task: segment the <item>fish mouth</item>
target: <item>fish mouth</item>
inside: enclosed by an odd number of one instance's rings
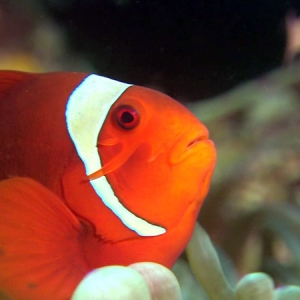
[[[202,146],[205,142],[209,141],[209,135],[207,130],[203,125],[203,128],[196,127],[191,129],[184,132],[176,139],[169,152],[169,160],[171,164],[177,164],[181,162],[194,153],[199,153]]]
[[[197,136],[196,137],[189,141],[186,147],[187,150],[191,149],[193,147],[202,141],[207,140],[208,140],[208,134],[201,134]]]

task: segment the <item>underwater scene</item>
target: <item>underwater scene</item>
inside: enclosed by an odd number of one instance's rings
[[[30,0],[26,1],[0,0],[0,300],[86,300],[90,299],[109,300],[300,300],[300,2],[296,0],[229,1],[101,0]]]

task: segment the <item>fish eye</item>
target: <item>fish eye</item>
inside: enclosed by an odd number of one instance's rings
[[[134,107],[127,105],[123,105],[116,108],[114,113],[114,117],[118,125],[122,128],[128,130],[135,128],[139,123],[140,121],[140,117],[138,112]]]

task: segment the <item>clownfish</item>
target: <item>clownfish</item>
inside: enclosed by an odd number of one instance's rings
[[[147,88],[123,83],[93,74],[62,72],[39,74],[11,71],[0,71],[0,289],[0,293],[12,299],[69,299],[76,287],[86,274],[95,268],[110,265],[128,265],[136,262],[149,261],[158,263],[170,268],[188,243],[201,205],[208,191],[216,159],[216,151],[205,126],[182,105],[166,95]]]

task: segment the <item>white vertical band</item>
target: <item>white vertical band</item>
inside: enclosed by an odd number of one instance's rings
[[[99,133],[110,109],[113,104],[130,85],[126,84],[100,76],[94,75],[89,75],[74,91],[69,98],[66,109],[66,120],[68,131],[75,146],[78,154],[85,166],[86,174],[91,174],[102,168],[101,161],[98,154],[97,143]],[[166,232],[164,228],[151,224],[135,215],[123,206],[115,195],[105,176],[90,181],[90,182],[95,191],[107,207],[112,210],[117,217],[130,229],[142,236],[155,236],[160,235]]]

